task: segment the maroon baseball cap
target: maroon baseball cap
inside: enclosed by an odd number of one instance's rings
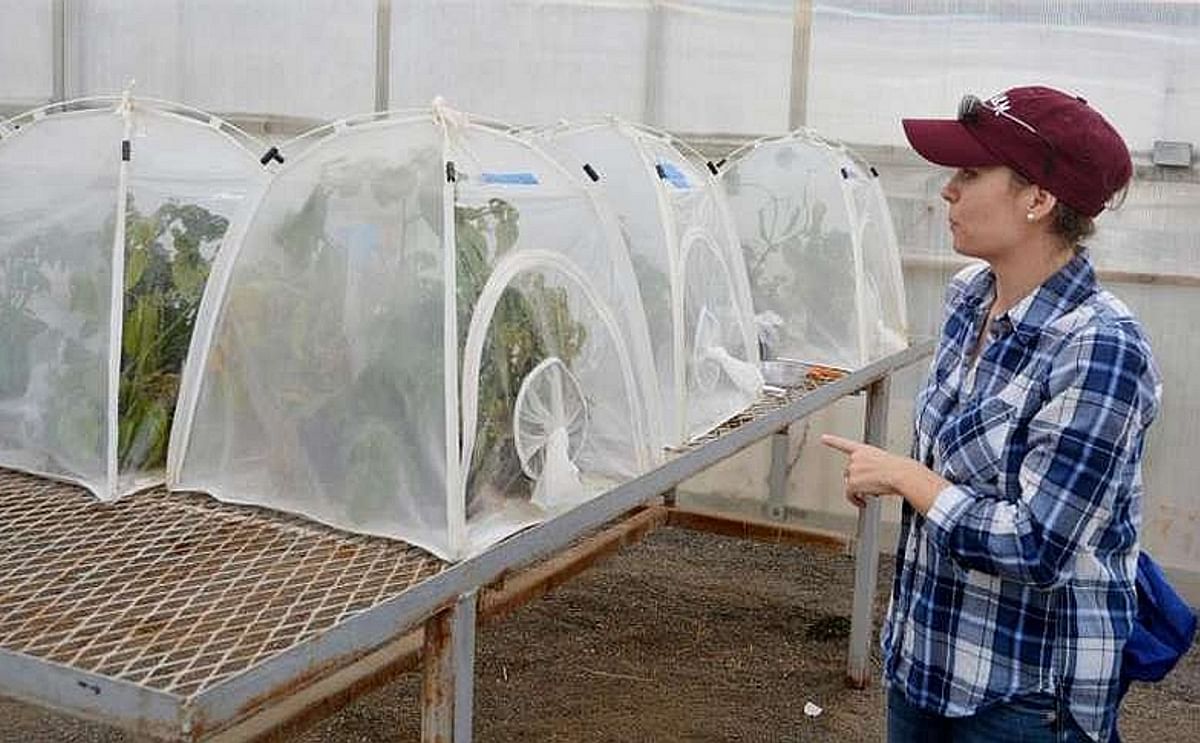
[[[949,167],[1007,166],[1046,189],[1063,202],[1086,216],[1096,217],[1114,194],[1126,185],[1132,174],[1132,163],[1127,147],[1118,132],[1083,98],[1042,86],[1014,87],[985,101],[969,94],[963,98],[957,119],[904,119],[902,123],[908,141],[917,152],[930,162]]]

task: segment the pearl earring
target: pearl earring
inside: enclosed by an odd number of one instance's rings
[[[1031,211],[1030,211],[1025,214],[1027,222],[1031,222],[1035,221],[1035,214]]]

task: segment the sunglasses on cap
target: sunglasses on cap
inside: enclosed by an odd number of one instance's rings
[[[957,120],[963,124],[970,125],[978,123],[982,114],[988,114],[1005,119],[1023,129],[1037,138],[1046,148],[1047,152],[1042,171],[1048,176],[1052,170],[1054,155],[1056,150],[1055,146],[1031,124],[1012,114],[1002,105],[996,105],[989,101],[984,100],[973,94],[968,93],[963,96],[958,107]],[[1028,180],[1037,181],[1028,174],[1020,173]]]

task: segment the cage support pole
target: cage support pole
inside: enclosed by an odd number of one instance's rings
[[[855,579],[848,658],[847,683],[854,688],[863,688],[869,683],[869,664],[872,621],[879,562],[880,500],[875,497],[869,497],[865,508],[859,509],[855,546]],[[890,377],[884,377],[870,384],[867,390],[864,439],[866,443],[883,448],[886,443],[887,413]]]
[[[473,590],[460,596],[454,604],[438,612],[425,622],[422,665],[421,706],[422,719],[421,743],[472,743],[472,722],[477,591]]]

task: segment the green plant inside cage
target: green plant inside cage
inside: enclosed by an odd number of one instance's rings
[[[513,424],[517,395],[525,378],[545,357],[556,356],[570,369],[587,339],[587,328],[572,316],[565,287],[548,286],[543,276],[535,273],[519,287],[508,287],[498,301],[484,348],[478,387],[478,425],[467,487],[473,491],[487,483],[490,492],[506,495],[528,495],[530,483],[522,470],[515,446]],[[505,200],[493,198],[479,207],[458,206],[455,211],[460,349],[465,345],[467,325],[496,261],[515,247],[520,235],[518,210]]]
[[[130,197],[126,213],[124,294],[123,298],[122,357],[120,370],[118,458],[120,469],[155,470],[165,465],[169,434],[182,372],[211,261],[204,253],[224,236],[229,220],[198,205],[169,201],[148,215],[141,214]]]
[[[230,361],[224,357],[270,346],[276,358],[293,360],[270,379],[270,402],[257,397],[256,407],[275,436],[292,436],[323,482],[338,483],[347,518],[365,523],[391,508],[389,503],[407,482],[433,480],[430,431],[414,428],[414,421],[429,420],[434,400],[440,405],[444,395],[441,323],[446,299],[439,234],[443,211],[438,150],[418,153],[404,166],[336,162],[322,174],[321,183],[270,233],[281,257],[261,259],[231,286],[231,302],[238,305],[237,342],[218,336],[210,364]],[[505,497],[528,497],[532,487],[517,458],[512,426],[516,398],[524,379],[542,359],[554,354],[570,367],[585,341],[587,330],[573,315],[565,289],[531,273],[502,292],[488,328],[478,382],[478,429],[461,434],[475,437],[474,455],[467,476],[470,495],[482,490]],[[454,207],[456,290],[459,365],[472,314],[497,261],[530,235],[522,235],[519,209],[507,199],[495,198]],[[291,469],[284,444],[267,453],[278,482],[285,482]],[[372,305],[355,330],[348,330],[347,306]],[[257,393],[240,380],[228,394],[246,400]],[[357,217],[348,220],[338,201],[355,205]],[[323,289],[314,296],[298,296],[317,282]],[[468,497],[468,512],[474,512],[481,500]]]
[[[111,272],[107,270],[80,270],[73,252],[87,246],[105,256],[111,250],[115,224],[110,218],[99,231],[69,234],[60,229],[37,234],[9,251],[0,262],[0,399],[34,395],[44,443],[62,459],[80,462],[104,457],[107,413],[105,380]],[[168,201],[144,215],[130,196],[125,213],[125,263],[118,412],[118,466],[122,472],[157,470],[165,463],[167,443],[181,372],[210,265],[209,256],[228,228],[228,220],[199,205]],[[36,392],[31,385],[34,359],[49,360],[47,394]],[[59,323],[51,327],[44,316],[60,317]]]

